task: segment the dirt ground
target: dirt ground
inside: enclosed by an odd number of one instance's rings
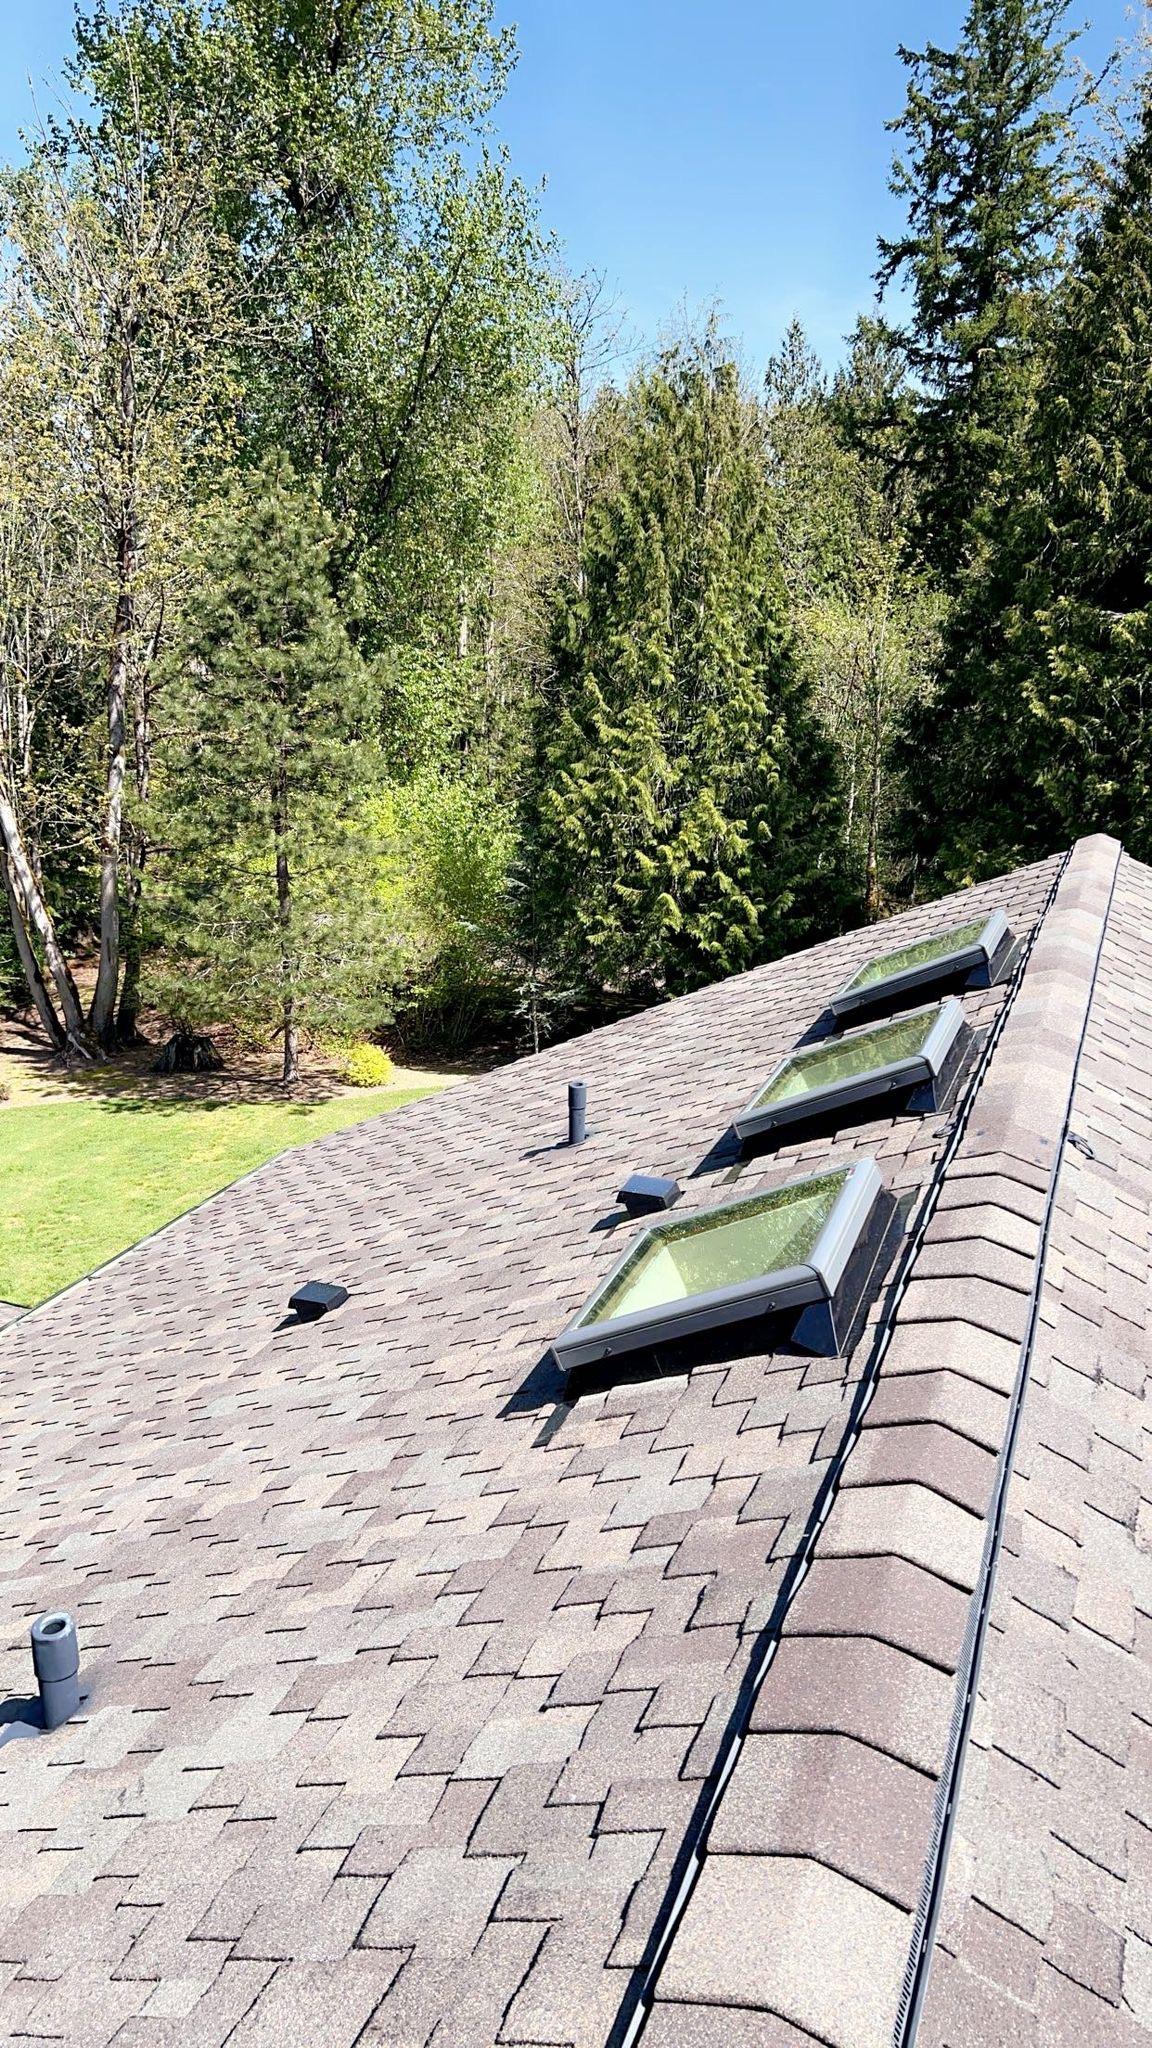
[[[226,1064],[223,1072],[212,1074],[160,1076],[148,1071],[166,1037],[165,1027],[158,1019],[144,1020],[149,1043],[104,1060],[68,1068],[54,1055],[33,1018],[0,1018],[0,1088],[7,1089],[7,1102],[13,1106],[144,1093],[156,1100],[232,1103],[284,1101],[284,1091],[279,1079],[279,1047],[257,1050],[242,1046],[223,1032],[211,1033]],[[304,1051],[302,1081],[292,1092],[293,1102],[323,1102],[333,1097],[365,1093],[340,1082],[324,1053]],[[461,1078],[465,1068],[395,1065],[389,1087],[417,1087]]]

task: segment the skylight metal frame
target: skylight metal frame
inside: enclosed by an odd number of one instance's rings
[[[797,1336],[803,1347],[824,1354],[851,1322],[859,1300],[846,1304],[842,1296],[865,1246],[867,1273],[875,1266],[879,1248],[875,1224],[880,1220],[884,1237],[896,1207],[874,1159],[865,1158],[845,1167],[833,1167],[784,1185],[798,1196],[833,1173],[843,1173],[844,1181],[807,1262],[761,1274],[752,1279],[594,1323],[588,1320],[639,1251],[671,1232],[684,1233],[683,1214],[650,1225],[630,1244],[563,1332],[552,1343],[553,1354],[569,1376],[569,1391],[587,1370],[613,1358],[674,1343],[756,1318],[799,1312],[801,1324],[815,1310],[811,1343]],[[748,1208],[774,1190],[760,1188],[753,1195],[698,1212],[701,1228]]]
[[[904,1021],[936,1015],[919,1051],[805,1090],[801,1094],[766,1102],[761,1099],[779,1077],[795,1063],[815,1063],[821,1052],[831,1052],[886,1030],[893,1019],[880,1020],[851,1038],[828,1038],[810,1047],[796,1048],[777,1064],[748,1105],[733,1119],[733,1127],[742,1143],[816,1120],[867,1101],[897,1093],[908,1094],[908,1107],[919,1112],[941,1107],[972,1038],[961,1003],[953,996],[904,1014]]]
[[[936,984],[962,980],[967,987],[989,986],[1002,975],[1009,955],[1016,945],[1003,909],[992,910],[974,939],[948,953],[904,969],[866,985],[857,987],[859,977],[873,961],[864,961],[831,1000],[830,1009],[839,1020],[896,1003],[906,995]],[[925,942],[935,935],[924,934]],[[963,923],[954,929],[964,930]]]

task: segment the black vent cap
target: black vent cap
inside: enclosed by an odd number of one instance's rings
[[[618,1192],[617,1199],[629,1215],[639,1215],[668,1210],[679,1200],[682,1192],[680,1185],[675,1179],[636,1174],[628,1179]]]
[[[347,1289],[337,1285],[311,1280],[290,1297],[289,1308],[303,1321],[316,1320],[343,1305],[349,1298]]]

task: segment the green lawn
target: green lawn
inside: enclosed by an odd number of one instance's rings
[[[275,1154],[432,1092],[429,1088],[391,1088],[336,1097],[317,1104],[152,1102],[134,1095],[117,1100],[75,1100],[0,1108],[0,1299],[33,1306]]]

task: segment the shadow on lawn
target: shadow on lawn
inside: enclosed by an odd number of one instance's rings
[[[276,1109],[304,1119],[331,1101],[354,1101],[366,1117],[433,1091],[455,1077],[432,1068],[408,1067],[381,1089],[351,1090],[341,1085],[329,1071],[310,1073],[290,1091],[252,1057],[241,1054],[222,1071],[212,1074],[163,1076],[150,1072],[158,1047],[148,1044],[97,1062],[66,1067],[28,1035],[9,1035],[3,1049],[8,1079],[15,1083],[13,1108],[90,1103],[120,1113],[176,1114],[192,1110],[205,1113],[238,1107]]]
[[[335,1101],[351,1102],[364,1119],[437,1091],[439,1083],[399,1084],[379,1089],[350,1091],[319,1087],[286,1091],[277,1084],[259,1088],[240,1083],[229,1090],[157,1085],[154,1090],[138,1082],[96,1085],[88,1081],[68,1091],[68,1101],[90,1102],[116,1114],[144,1113],[152,1117],[197,1112],[204,1115],[238,1109],[279,1110],[289,1118],[310,1120],[318,1110]]]

